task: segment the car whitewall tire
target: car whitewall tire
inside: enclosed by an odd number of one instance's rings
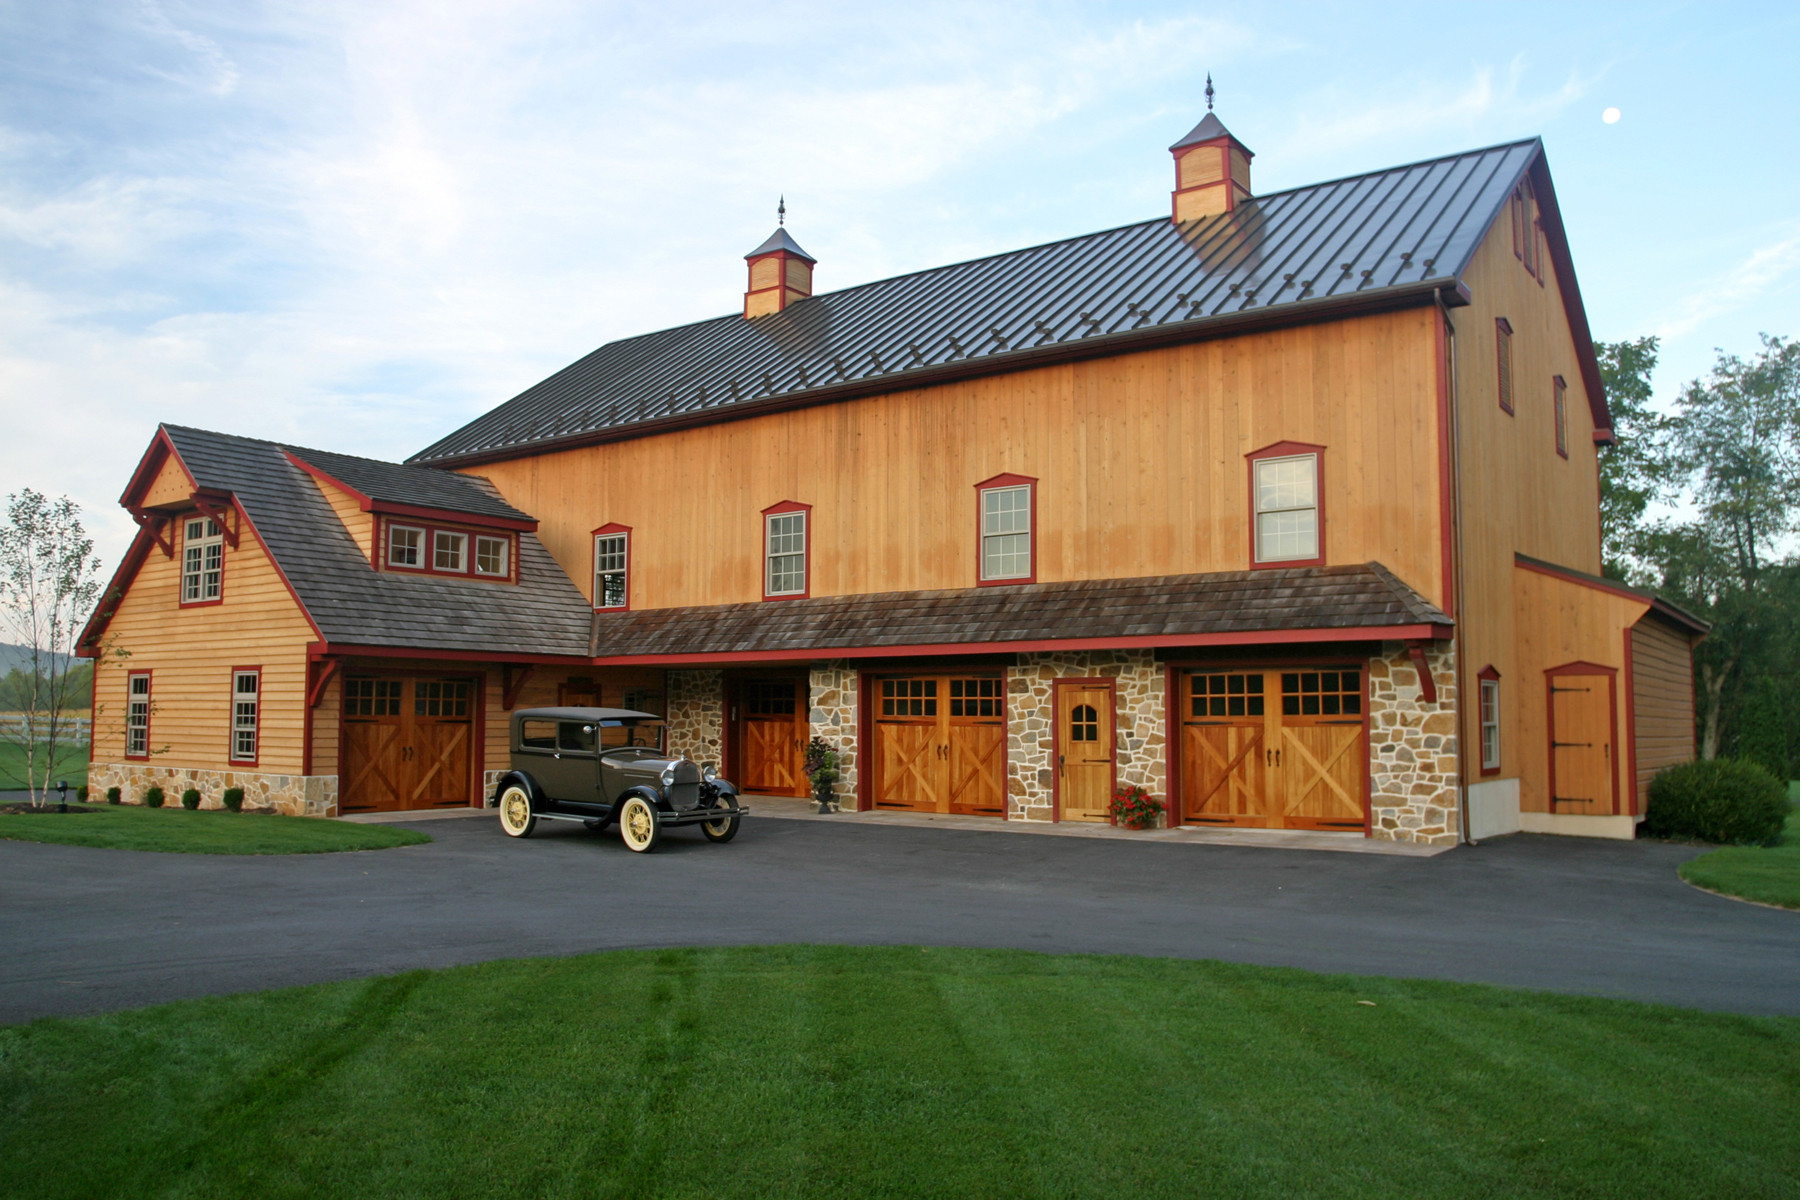
[[[741,820],[740,816],[734,813],[716,820],[702,822],[700,827],[703,834],[709,841],[716,843],[726,843],[736,836]],[[721,803],[726,803],[725,799],[721,797]]]
[[[507,786],[502,792],[498,804],[500,820],[504,832],[510,837],[519,838],[530,837],[534,829],[536,818],[531,809],[530,798],[524,788],[516,784]]]
[[[661,830],[659,816],[654,806],[640,796],[631,796],[621,809],[618,822],[622,839],[627,847],[635,852],[644,853],[654,849],[660,837]]]

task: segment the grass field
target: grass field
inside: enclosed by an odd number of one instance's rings
[[[140,1196],[1097,1197],[1777,1197],[1800,1191],[1800,1020],[1740,1017],[1464,985],[1341,977],[1204,962],[912,948],[783,947],[649,951],[508,962],[169,1005],[115,1015],[0,1028],[0,1193],[12,1197]]]
[[[24,747],[16,742],[0,741],[0,790],[23,789],[25,785]],[[86,782],[88,762],[87,745],[64,747],[58,755],[59,778],[65,778],[70,784],[71,792]]]
[[[1679,870],[1682,878],[1700,887],[1728,895],[1789,908],[1800,909],[1800,807],[1795,807],[1787,818],[1782,841],[1775,847],[1727,847],[1701,856],[1682,865]],[[1800,803],[1800,782],[1790,784],[1790,798]]]
[[[426,833],[389,826],[351,824],[308,818],[235,813],[223,810],[187,811],[170,798],[174,807],[153,809],[132,805],[98,805],[86,814],[0,814],[0,839],[147,851],[225,854],[287,854],[379,849],[431,841]]]

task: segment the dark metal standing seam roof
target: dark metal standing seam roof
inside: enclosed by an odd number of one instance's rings
[[[732,315],[610,343],[423,450],[409,462],[446,464],[651,429],[686,416],[831,394],[859,384],[865,391],[904,388],[955,365],[1027,366],[1050,351],[1162,331],[1198,337],[1250,314],[1326,312],[1454,287],[1511,191],[1542,151],[1533,139],[1253,198],[1231,212],[1176,226],[1165,218],[818,295],[754,320]]]
[[[310,475],[290,463],[281,444],[177,426],[162,427],[199,487],[234,495],[307,612],[328,642],[471,652],[587,656],[589,626],[588,603],[533,533],[520,531],[517,585],[375,571]],[[463,477],[472,489],[491,490],[486,481]],[[396,472],[439,473],[387,464]]]

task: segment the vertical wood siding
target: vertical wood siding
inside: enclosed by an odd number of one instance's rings
[[[1691,760],[1696,756],[1696,739],[1692,647],[1688,636],[1655,619],[1646,618],[1633,627],[1632,662],[1635,711],[1637,768],[1635,784],[1641,813],[1651,778],[1662,768]]]
[[[1244,569],[1250,565],[1246,453],[1284,439],[1325,445],[1326,560],[1332,564],[1381,561],[1424,595],[1441,600],[1434,311],[1418,309],[970,380],[478,467],[517,506],[540,518],[539,537],[584,592],[592,588],[590,530],[612,521],[634,528],[632,605],[652,609],[761,599],[761,510],[786,499],[812,504],[812,596],[976,586],[975,483],[1007,471],[1037,478],[1038,580],[1097,579]]]

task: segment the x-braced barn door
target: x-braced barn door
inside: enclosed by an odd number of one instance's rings
[[[1186,822],[1276,828],[1361,830],[1365,825],[1367,748],[1360,669],[1296,671],[1246,670],[1190,672],[1182,696],[1182,819]]]
[[[469,804],[473,768],[473,685],[468,681],[352,677],[345,680],[340,805],[342,811],[431,808]]]
[[[1005,811],[1005,731],[1004,681],[997,676],[936,675],[879,680],[875,719],[875,801],[878,808],[1001,816]]]
[[[746,680],[739,684],[737,705],[742,763],[736,783],[747,791],[779,795],[806,796],[809,791],[804,775],[805,721],[804,680],[792,679]]]

